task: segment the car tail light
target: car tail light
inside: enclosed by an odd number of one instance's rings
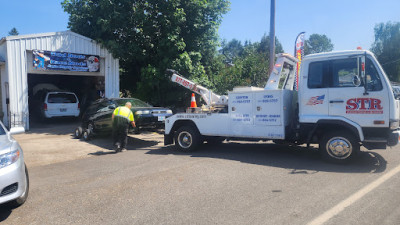
[[[78,109],[80,109],[80,103],[78,103]]]
[[[44,111],[47,111],[48,109],[47,104],[45,102],[43,107]]]

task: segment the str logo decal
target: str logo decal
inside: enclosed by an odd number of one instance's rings
[[[347,101],[346,109],[346,113],[349,114],[383,114],[383,108],[381,105],[381,101],[380,99],[370,98],[352,98]]]

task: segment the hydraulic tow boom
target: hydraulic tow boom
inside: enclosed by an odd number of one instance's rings
[[[224,106],[228,104],[228,97],[224,95],[222,96],[218,95],[214,93],[210,90],[200,85],[197,85],[196,83],[181,76],[180,76],[178,72],[174,70],[168,69],[167,71],[172,72],[171,81],[176,83],[200,95],[203,99],[206,102],[207,106],[218,106],[216,105]]]

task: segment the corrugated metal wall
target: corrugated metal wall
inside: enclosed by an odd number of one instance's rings
[[[25,129],[29,129],[28,110],[28,92],[27,69],[27,50],[39,50],[64,52],[93,55],[98,55],[105,58],[105,97],[119,97],[119,63],[107,50],[102,48],[92,40],[70,31],[63,32],[31,35],[8,37],[6,39],[7,54],[6,57],[6,72],[8,76],[10,100],[10,111],[13,117],[21,117],[25,125]]]

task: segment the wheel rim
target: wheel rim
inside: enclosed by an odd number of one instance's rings
[[[326,150],[331,157],[338,159],[344,159],[348,158],[352,154],[353,148],[351,142],[347,139],[343,137],[333,137],[327,142],[326,146]]]
[[[192,144],[193,141],[192,136],[189,132],[185,131],[184,131],[180,133],[178,137],[178,142],[181,147],[187,149],[185,148],[189,148]]]
[[[83,135],[85,140],[89,139],[88,138],[88,133],[86,132],[85,131]]]
[[[75,131],[75,136],[78,137],[79,137],[79,130],[77,128]]]
[[[94,127],[92,123],[91,122],[88,126],[88,131],[89,129],[92,133]]]

